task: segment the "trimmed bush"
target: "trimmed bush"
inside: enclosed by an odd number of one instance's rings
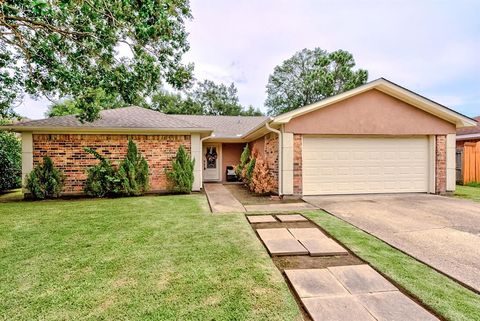
[[[172,162],[172,169],[166,171],[166,175],[170,182],[170,186],[169,187],[172,192],[179,193],[189,193],[191,192],[194,179],[194,175],[193,173],[195,161],[194,159],[193,161],[183,145],[181,145],[178,150],[175,158]]]
[[[21,187],[21,143],[14,133],[4,131],[0,131],[0,192]]]
[[[261,158],[257,158],[255,162],[255,166],[252,174],[251,179],[249,186],[250,190],[255,193],[260,194],[265,194],[270,193],[274,191],[275,183],[273,178],[271,175],[268,167],[265,160]]]
[[[106,196],[110,194],[114,194],[113,191],[115,190],[116,170],[112,163],[97,152],[90,148],[85,148],[85,151],[91,154],[101,162],[99,164],[92,167],[87,170],[87,178],[84,190],[86,194],[91,196],[102,197]]]
[[[112,196],[135,196],[144,194],[149,189],[149,174],[148,163],[138,150],[136,144],[129,139],[126,158],[116,167],[107,159],[91,148],[85,148],[85,151],[91,154],[100,161],[98,164],[88,169],[86,174],[88,174],[84,190],[87,195],[99,197]]]
[[[62,190],[64,184],[65,176],[54,166],[53,162],[50,157],[44,157],[42,164],[38,164],[26,177],[26,188],[30,191],[32,199],[42,199],[58,197]]]
[[[148,164],[144,157],[138,151],[136,144],[131,140],[129,140],[127,154],[125,158],[120,165],[117,174],[118,183],[117,185],[118,189],[116,193],[128,196],[135,195],[142,195],[149,189],[149,173]]]
[[[238,179],[242,179],[243,175],[242,174],[245,167],[249,162],[250,160],[250,153],[249,144],[246,144],[241,154],[240,158],[240,162],[235,168],[235,173]]]

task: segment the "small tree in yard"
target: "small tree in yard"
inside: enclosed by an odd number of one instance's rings
[[[20,140],[16,137],[14,133],[4,131],[0,131],[0,192],[11,189],[21,187],[21,145]]]
[[[170,187],[171,191],[178,193],[189,193],[191,192],[194,179],[193,173],[195,161],[191,159],[184,146],[182,144],[178,150],[175,158],[172,162],[172,169],[166,171],[167,178],[169,179],[171,184]]]
[[[64,174],[57,169],[54,165],[50,157],[44,157],[42,164],[38,164],[26,178],[26,187],[30,191],[32,198],[37,199],[42,199],[49,198],[58,197],[63,187],[65,178]]]
[[[251,181],[249,185],[251,191],[258,194],[264,194],[273,192],[274,188],[274,180],[270,173],[269,169],[264,159],[258,157],[255,162],[255,166],[251,177]]]
[[[101,162],[87,170],[88,175],[84,190],[86,194],[99,197],[110,196],[123,196],[142,195],[148,190],[149,176],[148,164],[144,157],[139,152],[135,143],[129,139],[126,157],[117,168],[111,162],[94,150],[90,148],[85,148],[85,151],[91,154]]]
[[[101,162],[87,170],[87,179],[85,185],[84,190],[87,195],[99,197],[103,197],[113,193],[114,188],[116,180],[116,170],[109,160],[104,157],[94,150],[90,148],[85,148],[85,151],[91,154]]]
[[[250,185],[253,172],[253,171],[255,167],[256,159],[258,155],[258,151],[254,148],[252,151],[248,162],[245,166],[242,171],[242,179],[245,184]]]
[[[245,167],[248,163],[250,159],[250,151],[249,146],[247,143],[243,150],[240,157],[240,162],[235,168],[235,173],[237,177],[237,178],[241,179],[243,175],[242,174]]]
[[[148,190],[149,176],[148,164],[144,157],[139,153],[136,144],[130,139],[128,143],[127,155],[120,165],[117,175],[119,181],[117,194],[132,195],[140,195]]]

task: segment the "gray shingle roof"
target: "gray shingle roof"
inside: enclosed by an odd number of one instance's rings
[[[82,123],[74,116],[60,116],[37,120],[16,123],[11,127],[62,128],[82,128],[86,129],[91,128],[110,128],[133,129],[181,129],[185,128],[200,129],[204,128],[203,126],[178,118],[145,108],[132,106],[123,108],[104,110],[100,112],[100,118],[90,123],[88,122]]]
[[[40,128],[61,130],[62,128],[69,129],[76,128],[85,130],[94,129],[98,131],[103,128],[108,129],[170,129],[174,130],[188,129],[202,131],[206,131],[213,130],[215,137],[222,138],[239,138],[248,132],[264,123],[270,117],[262,116],[221,116],[199,115],[169,115],[156,111],[140,107],[133,106],[128,107],[100,111],[100,118],[90,123],[89,122],[81,123],[74,115],[64,116],[60,116],[37,120],[32,120],[19,122],[5,127],[18,131],[27,130],[33,128],[38,129]]]
[[[194,123],[200,126],[213,129],[215,137],[222,138],[238,138],[266,121],[270,118],[266,116],[222,116],[200,115],[169,115],[177,119]]]

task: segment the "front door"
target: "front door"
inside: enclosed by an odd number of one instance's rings
[[[220,152],[218,144],[205,144],[203,147],[203,181],[216,181],[220,180]]]

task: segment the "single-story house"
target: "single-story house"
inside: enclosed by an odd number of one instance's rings
[[[73,116],[64,116],[18,123],[5,128],[22,133],[23,173],[24,177],[47,154],[66,175],[65,193],[81,193],[86,176],[86,169],[97,162],[92,156],[84,151],[83,147],[92,147],[113,160],[120,160],[125,154],[128,137],[132,138],[148,161],[151,173],[150,184],[153,191],[165,190],[167,186],[165,172],[180,145],[185,145],[195,162],[193,190],[201,190],[203,182],[220,182],[224,180],[226,166],[238,164],[242,150],[247,143],[257,150],[260,157],[264,157],[277,185],[276,189],[279,195],[309,195],[418,192],[441,194],[455,189],[455,145],[457,129],[476,125],[477,121],[382,78],[354,89],[275,117],[169,115],[138,107],[130,107],[101,111],[101,118],[91,123],[81,123]]]
[[[456,134],[456,144],[457,148],[462,148],[464,144],[464,143],[468,142],[477,143],[475,142],[480,142],[480,116],[479,116],[472,118],[477,121],[477,125],[474,127],[470,127],[458,128]]]

